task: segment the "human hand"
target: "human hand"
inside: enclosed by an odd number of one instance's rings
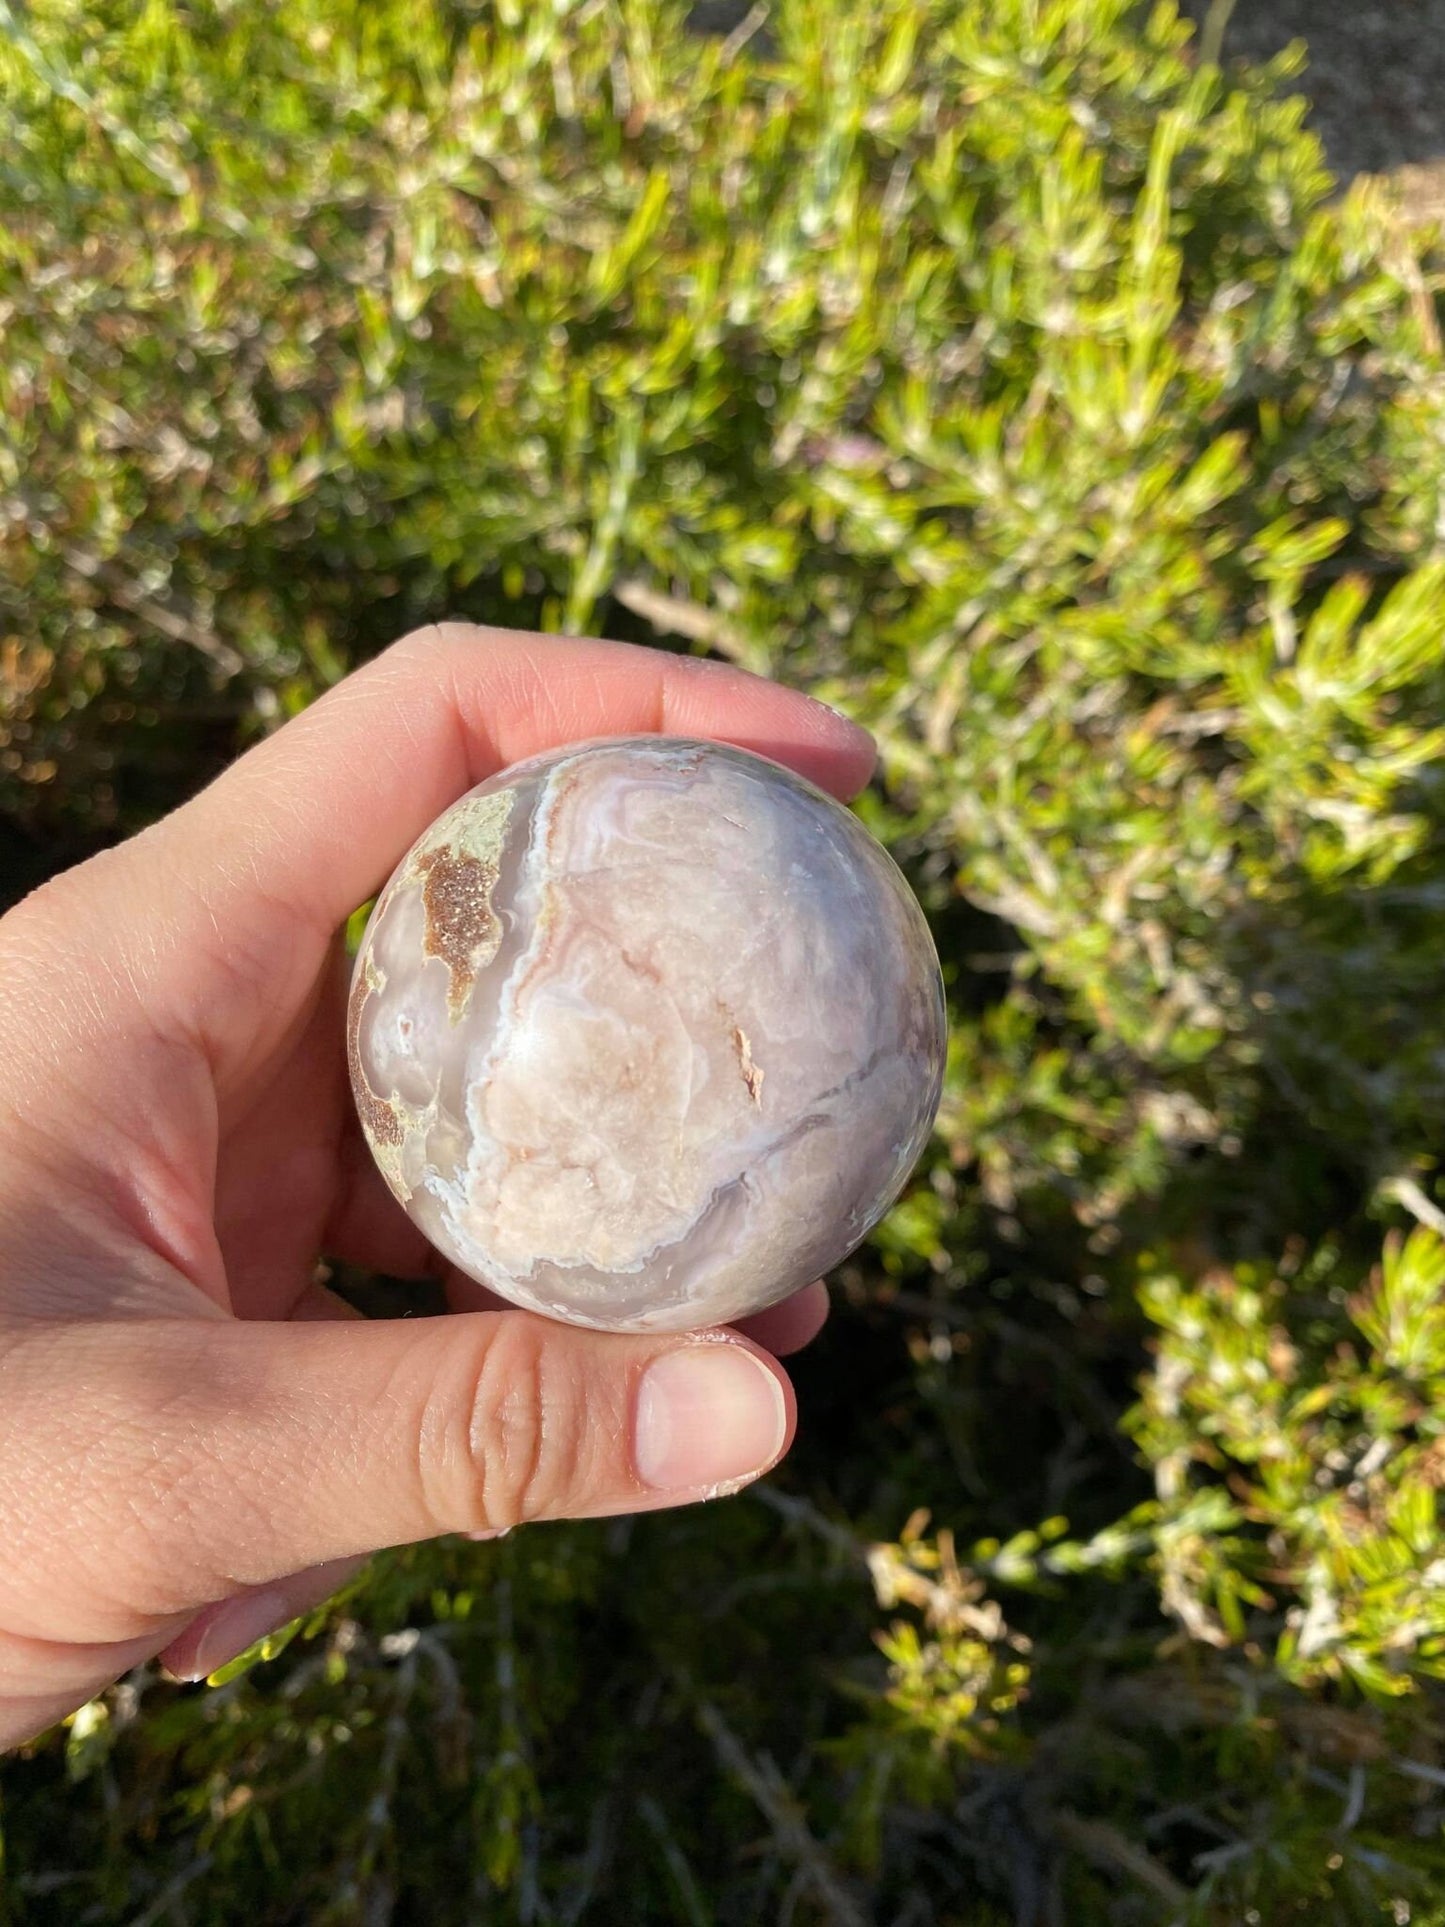
[[[153,1654],[181,1677],[200,1677],[327,1596],[372,1550],[448,1532],[493,1533],[522,1521],[622,1513],[702,1499],[766,1472],[790,1443],[795,1415],[788,1380],[774,1358],[811,1338],[827,1309],[818,1285],[735,1331],[650,1337],[598,1334],[506,1308],[459,1275],[446,1280],[454,1317],[361,1321],[317,1277],[323,1255],[401,1276],[426,1276],[437,1260],[384,1188],[356,1128],[344,1063],[345,917],[377,889],[420,831],[460,794],[498,768],[574,738],[657,731],[716,738],[764,752],[845,798],[868,778],[873,750],[864,733],[810,699],[719,665],[616,644],[564,641],[450,625],[412,635],[245,756],[196,799],[146,832],[48,883],[0,922],[0,1746],[33,1735]]]

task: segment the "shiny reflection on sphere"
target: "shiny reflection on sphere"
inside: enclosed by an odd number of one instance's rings
[[[467,1274],[517,1304],[580,1325],[631,1332],[703,1328],[755,1313],[831,1268],[859,1242],[897,1195],[928,1136],[940,1095],[946,1031],[939,967],[925,919],[891,859],[844,808],[766,758],[710,743],[648,736],[574,745],[505,770],[458,801],[415,844],[380,896],[357,958],[349,1008],[349,1063],[361,1123],[386,1182],[433,1245]]]

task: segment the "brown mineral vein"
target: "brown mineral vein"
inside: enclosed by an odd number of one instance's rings
[[[465,1011],[477,970],[494,954],[501,937],[501,925],[491,905],[498,874],[498,865],[479,856],[443,846],[423,851],[414,859],[413,868],[423,878],[424,954],[440,959],[449,971],[448,1010],[453,1024]]]
[[[740,1026],[734,1025],[731,1032],[731,1038],[738,1057],[742,1077],[754,1105],[761,1106],[761,1093],[765,1072],[753,1062],[750,1039]]]

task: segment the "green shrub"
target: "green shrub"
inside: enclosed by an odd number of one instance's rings
[[[289,0],[0,3],[0,798],[29,874],[153,814],[395,632],[444,612],[705,648],[829,693],[879,732],[883,777],[860,807],[909,868],[937,931],[953,1002],[952,1072],[934,1155],[870,1249],[842,1273],[833,1328],[798,1370],[804,1437],[769,1488],[711,1510],[398,1552],[344,1602],[208,1691],[177,1691],[143,1670],[10,1767],[0,1783],[0,1919],[108,1922],[890,1922],[902,1927],[1445,1920],[1445,1583],[1437,1495],[1445,1473],[1445,1228],[1432,1177],[1445,1146],[1445,382],[1438,259],[1370,184],[1337,199],[1285,78],[1199,67],[1169,0],[788,0],[707,42],[658,0]]]

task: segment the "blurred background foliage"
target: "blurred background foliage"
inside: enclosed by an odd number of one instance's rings
[[[1164,0],[774,0],[706,38],[662,0],[0,0],[0,792],[9,894],[171,805],[390,637],[441,612],[702,649],[819,690],[877,730],[884,763],[860,809],[907,867],[938,933],[954,1018],[950,1080],[934,1152],[873,1245],[842,1273],[832,1327],[800,1365],[801,1443],[768,1488],[702,1511],[396,1552],[343,1601],[202,1690],[137,1673],[0,1776],[0,1920],[9,1923],[762,1923],[968,1927],[1445,1921],[1445,1218],[1436,1171],[1445,1147],[1445,400],[1440,255],[1369,182],[1338,197],[1288,83],[1298,58],[1221,74]]]

